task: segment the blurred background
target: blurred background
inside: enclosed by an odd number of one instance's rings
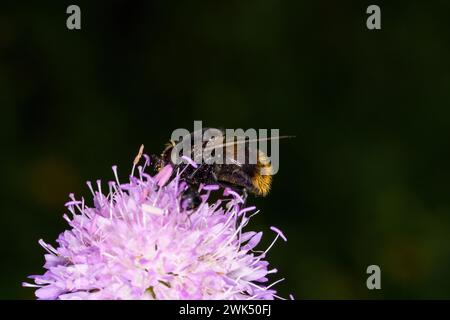
[[[193,129],[193,120],[202,120],[205,126],[231,128],[279,128],[281,134],[297,135],[295,139],[281,141],[280,150],[280,172],[274,177],[273,191],[267,198],[249,199],[263,211],[254,220],[250,228],[266,231],[263,247],[274,238],[269,228],[273,224],[285,232],[289,242],[280,242],[270,251],[269,260],[279,271],[278,276],[287,279],[277,286],[282,297],[291,293],[298,299],[337,299],[450,298],[450,26],[448,1],[376,1],[382,11],[382,31],[369,31],[366,27],[368,1],[324,1],[237,0],[224,2],[148,1],[119,1],[85,2],[75,1],[3,2],[0,6],[0,112],[1,124],[0,209],[1,233],[0,299],[33,299],[33,290],[20,287],[27,275],[42,273],[44,250],[36,243],[40,237],[51,243],[66,226],[62,216],[69,192],[89,196],[85,180],[112,179],[111,165],[121,167],[121,177],[125,179],[138,148],[143,142],[148,153],[159,153],[175,128]],[[79,32],[66,29],[66,7],[74,2],[82,8],[82,28]],[[380,265],[382,290],[368,290],[366,268],[372,264]]]

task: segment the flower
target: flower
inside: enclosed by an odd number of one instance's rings
[[[268,269],[269,264],[265,259],[267,252],[279,237],[286,239],[279,229],[272,227],[277,236],[268,249],[263,252],[253,250],[261,240],[262,232],[243,231],[250,218],[256,214],[255,207],[241,208],[242,200],[233,190],[226,189],[222,198],[211,204],[209,200],[211,192],[219,190],[218,185],[200,185],[202,204],[194,210],[184,210],[180,205],[180,194],[187,185],[180,181],[180,171],[172,178],[172,167],[166,166],[154,177],[144,172],[149,163],[149,157],[145,155],[145,166],[139,168],[137,176],[132,173],[128,183],[120,185],[116,166],[112,166],[116,181],[110,181],[108,194],[104,196],[100,180],[95,191],[91,182],[87,183],[93,195],[93,207],[88,207],[83,199],[77,200],[72,193],[66,206],[71,214],[63,216],[71,228],[59,234],[56,248],[40,239],[39,244],[48,252],[45,256],[45,274],[30,276],[34,283],[23,283],[24,287],[37,287],[35,294],[38,299],[268,299],[279,298],[272,287],[282,279],[266,286],[268,274],[277,273],[276,269]]]

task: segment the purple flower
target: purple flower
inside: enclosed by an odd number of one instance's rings
[[[115,165],[113,169],[117,181],[109,182],[108,194],[103,193],[101,184],[98,180],[96,191],[88,181],[93,197],[94,207],[88,207],[83,199],[77,201],[72,194],[66,205],[70,214],[64,216],[71,228],[59,234],[56,248],[40,239],[39,244],[48,252],[45,256],[45,274],[30,276],[34,284],[24,282],[24,286],[37,288],[35,293],[38,299],[269,299],[278,298],[272,286],[283,279],[267,285],[268,275],[278,270],[269,268],[265,258],[267,251],[254,251],[262,236],[262,232],[244,231],[249,219],[256,214],[255,207],[241,208],[240,196],[226,189],[222,198],[212,205],[207,201],[211,192],[217,191],[217,186],[205,185],[200,187],[200,193],[203,200],[198,209],[187,211],[180,207],[180,194],[187,185],[179,180],[179,173],[169,182],[173,168],[167,167],[154,177],[143,172],[149,162],[147,157],[146,163],[137,176],[131,175],[128,183],[120,184]],[[270,228],[277,233],[274,242],[280,237],[285,238],[279,229]]]

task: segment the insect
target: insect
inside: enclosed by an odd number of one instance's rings
[[[222,129],[206,128],[202,128],[202,135],[207,130],[216,130],[222,138],[213,137],[204,141],[199,146],[194,143],[195,132],[192,132],[180,141],[169,141],[161,154],[156,160],[156,166],[158,171],[167,165],[171,165],[174,169],[174,175],[179,168],[181,180],[187,183],[187,187],[181,196],[181,203],[187,209],[195,209],[202,202],[197,191],[200,184],[216,184],[224,188],[228,188],[240,194],[245,203],[248,194],[259,196],[265,196],[269,193],[272,182],[272,166],[266,154],[262,151],[256,148],[249,139],[234,140],[230,142],[224,140],[225,133]],[[191,139],[190,159],[196,159],[197,156],[202,156],[206,150],[211,152],[210,160],[217,155],[219,150],[224,161],[218,162],[213,162],[203,161],[195,165],[183,162],[176,165],[172,160],[172,152],[178,143],[182,143],[185,139]],[[253,163],[240,159],[239,152],[243,152],[245,156],[254,155],[256,159]],[[285,136],[276,138],[285,138]]]

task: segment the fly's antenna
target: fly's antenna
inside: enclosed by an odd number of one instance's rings
[[[134,171],[136,166],[139,162],[143,155],[144,150],[144,146],[142,143],[139,149],[138,153],[134,159],[133,164],[132,173],[131,171],[131,176],[134,176]]]

